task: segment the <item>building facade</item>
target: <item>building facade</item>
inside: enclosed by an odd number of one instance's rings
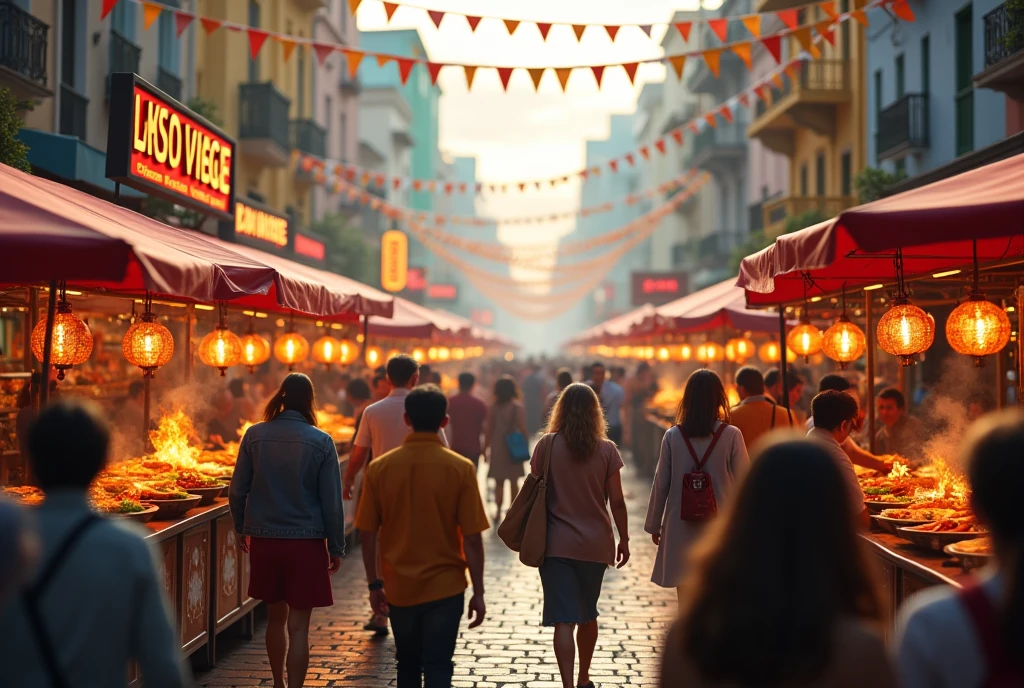
[[[784,197],[789,194],[790,169],[788,157],[770,149],[758,138],[749,138],[748,142],[747,165],[748,189],[748,228],[753,235],[763,235],[764,228],[763,211],[764,204]],[[755,43],[752,52],[752,68],[751,77],[754,84],[768,77],[777,67],[774,57],[761,43]],[[776,17],[769,15],[762,18],[762,33],[768,35],[779,32],[785,27]]]

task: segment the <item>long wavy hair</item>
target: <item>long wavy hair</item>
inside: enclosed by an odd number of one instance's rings
[[[572,383],[561,392],[551,412],[546,433],[557,433],[561,434],[573,458],[578,461],[585,461],[593,456],[600,441],[607,437],[607,424],[597,395],[591,387],[582,383]]]
[[[301,373],[290,373],[285,377],[277,391],[265,406],[263,413],[263,420],[267,422],[274,420],[281,412],[288,410],[298,411],[313,427],[318,426],[316,417],[317,401],[313,385],[309,377]]]
[[[714,425],[717,419],[727,424],[730,420],[728,397],[722,382],[718,375],[709,369],[700,369],[693,372],[687,380],[682,398],[677,407],[675,421],[686,437],[703,437],[713,435]]]
[[[883,608],[867,556],[858,538],[841,474],[822,448],[793,434],[768,440],[751,460],[751,468],[727,512],[709,526],[709,532],[693,551],[691,574],[685,584],[681,602],[683,646],[666,648],[667,652],[683,652],[707,683],[752,686],[800,685],[820,677],[830,661],[836,624],[844,616],[880,622]],[[802,513],[814,515],[793,527],[782,527],[798,502]]]

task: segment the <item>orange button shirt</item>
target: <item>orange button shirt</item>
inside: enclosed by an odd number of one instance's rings
[[[738,428],[742,433],[748,453],[759,439],[773,430],[790,430],[802,428],[793,412],[789,412],[783,407],[769,401],[762,395],[749,397],[730,410],[730,424]]]
[[[378,545],[383,565],[382,577],[389,603],[400,607],[417,605],[458,595],[467,589],[467,566],[462,541],[464,536],[478,534],[488,529],[489,525],[479,491],[475,467],[470,461],[443,447],[437,433],[413,433],[407,437],[403,445],[374,460],[367,467],[355,524],[360,531],[379,532]]]

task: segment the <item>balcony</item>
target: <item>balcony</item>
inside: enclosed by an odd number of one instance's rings
[[[68,85],[62,84],[61,89],[59,120],[59,133],[65,135],[76,137],[83,141],[87,139],[87,112],[89,100],[85,96],[80,94]]]
[[[310,119],[292,120],[290,126],[291,147],[304,153],[312,155],[322,159],[326,157],[326,129]]]
[[[343,71],[340,81],[340,88],[343,93],[354,97],[360,93],[362,88],[361,83],[358,77],[352,78],[348,73],[346,67]]]
[[[156,83],[157,88],[176,100],[181,101],[182,95],[182,79],[162,67],[158,67]]]
[[[290,100],[276,89],[271,81],[263,83],[248,83],[239,85],[239,150],[253,161],[268,167],[284,167],[289,163],[291,148],[289,118]]]
[[[876,156],[879,161],[901,158],[909,153],[921,152],[929,147],[929,119],[928,98],[927,94],[909,94],[879,112],[877,120],[876,143]]]
[[[683,215],[688,215],[694,211],[697,206],[698,198],[698,193],[691,193],[688,198],[675,206],[675,211]],[[684,187],[680,187],[666,193],[665,198],[666,202],[670,201],[680,193],[684,191]]]
[[[773,91],[774,100],[771,105],[764,105],[760,100],[755,110],[756,116],[748,129],[748,136],[760,139],[765,146],[776,152],[792,157],[794,145],[794,134],[799,127],[809,129],[822,136],[835,137],[836,106],[849,102],[851,98],[849,61],[841,59],[805,61],[796,80],[786,79],[781,93]]]
[[[23,99],[52,97],[53,91],[48,85],[47,55],[48,51],[48,26],[9,0],[0,0],[0,86],[9,87],[16,98]]]
[[[138,75],[142,49],[127,38],[112,28],[110,32],[108,70],[106,84],[106,94],[109,99],[110,80],[109,75],[115,73],[134,73]]]
[[[786,223],[789,218],[798,216],[814,211],[823,216],[822,220],[834,217],[844,210],[856,205],[856,201],[853,197],[845,196],[841,197],[809,196],[790,196],[763,202],[762,208],[764,233],[767,238],[773,239],[786,232]],[[803,229],[798,227],[794,229]]]
[[[986,88],[1005,93],[1014,100],[1024,101],[1024,10],[1010,10],[1003,4],[984,16],[984,69],[973,78],[975,88]]]
[[[686,166],[691,169],[700,168],[716,175],[726,175],[738,173],[745,167],[743,163],[746,153],[746,135],[745,126],[737,122],[720,124],[715,128],[707,127],[693,138],[689,154],[686,159]]]

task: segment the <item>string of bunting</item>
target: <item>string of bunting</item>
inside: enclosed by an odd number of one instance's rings
[[[815,57],[814,37],[819,36],[834,44],[834,26],[852,19],[867,25],[866,10],[888,5],[898,17],[913,21],[913,14],[906,0],[868,0],[859,8],[811,24],[797,25],[797,13],[784,31],[679,54],[623,63],[535,67],[432,62],[426,59],[359,50],[337,43],[313,40],[306,37],[269,31],[222,19],[204,16],[151,0],[123,0],[141,5],[143,10],[143,25],[147,31],[163,12],[173,13],[178,40],[197,17],[208,35],[222,29],[247,34],[250,58],[256,59],[269,38],[280,45],[282,59],[287,63],[297,46],[312,51],[321,67],[334,52],[344,54],[350,77],[355,78],[364,59],[371,56],[381,68],[394,61],[403,86],[408,80],[414,67],[419,65],[426,69],[432,84],[436,84],[440,71],[446,67],[462,69],[470,90],[478,69],[495,69],[506,92],[514,71],[526,71],[538,91],[545,72],[553,71],[564,92],[573,71],[591,71],[599,90],[606,70],[611,67],[621,68],[633,84],[640,64],[667,64],[681,80],[686,60],[693,58],[701,58],[717,79],[722,53],[727,50],[737,55],[750,71],[752,67],[752,50],[756,43],[763,45],[779,64],[781,60],[783,38],[792,37],[807,51]],[[106,17],[121,0],[101,0],[101,19]],[[818,5],[833,5],[830,1]]]

